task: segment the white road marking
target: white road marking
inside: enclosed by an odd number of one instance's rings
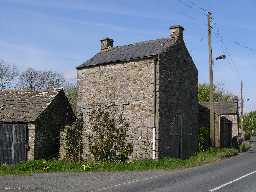
[[[8,186],[4,187],[4,190],[8,191],[13,190],[11,191],[16,190],[21,190],[21,187],[15,187]]]
[[[119,187],[120,186],[127,185],[140,182],[146,181],[158,178],[162,176],[164,176],[164,174],[160,175],[159,175],[146,178],[142,179],[138,180],[140,179],[136,179],[132,180],[122,183],[114,185],[101,188],[96,190],[92,190],[92,192],[95,191],[95,192],[99,192],[109,190],[113,188]]]
[[[256,174],[256,171],[252,171],[254,172],[251,172],[240,177],[231,181],[221,185],[215,188],[209,190],[209,192],[212,192],[217,191],[227,186],[232,184],[233,183],[245,178],[254,174]]]

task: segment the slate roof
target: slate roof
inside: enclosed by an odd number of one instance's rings
[[[79,66],[78,65],[77,69],[81,69],[86,67],[93,66],[101,64],[113,63],[123,61],[128,61],[136,59],[140,59],[155,56],[165,51],[170,47],[174,46],[176,41],[174,39],[170,38],[161,38],[163,39],[152,40],[140,42],[133,44],[113,47],[106,51],[102,51],[98,53],[90,59],[85,62]]]
[[[221,115],[236,114],[237,112],[237,104],[232,102],[214,102],[214,112]],[[210,106],[209,102],[203,102],[199,104],[209,109],[210,107]]]
[[[59,91],[36,92],[25,91],[15,90],[0,90],[0,122],[31,122],[35,121],[38,117],[50,104],[54,98],[58,95]]]

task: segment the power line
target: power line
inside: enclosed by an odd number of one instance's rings
[[[208,14],[208,12],[206,8],[199,6],[199,4],[189,0],[183,1],[185,0],[176,0],[185,6],[189,8],[195,8],[199,10],[204,16],[207,16]]]
[[[242,48],[246,49],[251,52],[256,53],[256,49],[252,48],[237,41],[233,41],[234,44]]]
[[[217,30],[213,32],[216,38],[220,43],[222,51],[227,55],[227,60],[228,64],[230,64],[234,69],[237,74],[238,78],[241,79],[240,73],[238,69],[238,67],[236,63],[232,57],[231,52],[225,44],[223,36],[221,33],[220,28],[217,24],[216,22],[217,21],[213,22],[214,28],[215,29]]]
[[[213,29],[212,31],[215,37],[218,41],[223,52],[224,53],[227,55],[227,62],[231,67],[232,65],[232,69],[234,69],[239,79],[241,79],[241,76],[236,63],[233,58],[230,50],[226,45],[224,41],[224,39],[219,26],[217,24],[215,18],[213,18],[213,20],[212,25],[213,23],[212,29]],[[185,0],[187,1],[181,0],[176,0],[184,6],[191,9],[197,9],[203,16],[207,16],[208,15],[208,11],[207,8],[203,7],[197,3],[190,0]],[[255,51],[256,53],[256,50],[244,45],[241,43],[237,41],[234,41],[233,43],[242,48],[248,49],[248,50],[252,52]],[[201,43],[204,39],[203,36],[200,40]],[[204,24],[202,25],[206,25],[208,24]],[[190,16],[189,19],[191,19]],[[194,18],[193,20],[195,20]]]

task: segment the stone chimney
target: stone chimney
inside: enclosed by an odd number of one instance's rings
[[[170,27],[170,34],[171,38],[174,38],[176,42],[178,40],[183,40],[183,34],[184,28],[182,26],[178,25],[174,25]]]
[[[113,41],[114,43],[113,39],[107,37],[107,38],[102,39],[101,42],[101,51],[105,51],[111,49],[113,46]]]

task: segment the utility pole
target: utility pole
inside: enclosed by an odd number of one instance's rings
[[[243,114],[244,108],[243,110],[244,106],[243,91],[243,82],[241,79],[241,83],[240,87],[241,85],[240,90],[241,94],[240,103],[241,101],[240,105],[241,109],[239,110],[241,110],[240,115],[241,123],[240,121],[241,131],[242,133],[243,129]]]
[[[210,85],[209,90],[210,108],[210,133],[211,145],[214,146],[215,146],[215,134],[214,117],[214,113],[213,88],[213,66],[212,49],[212,13],[210,12],[208,12],[208,40],[209,58],[209,83]]]

